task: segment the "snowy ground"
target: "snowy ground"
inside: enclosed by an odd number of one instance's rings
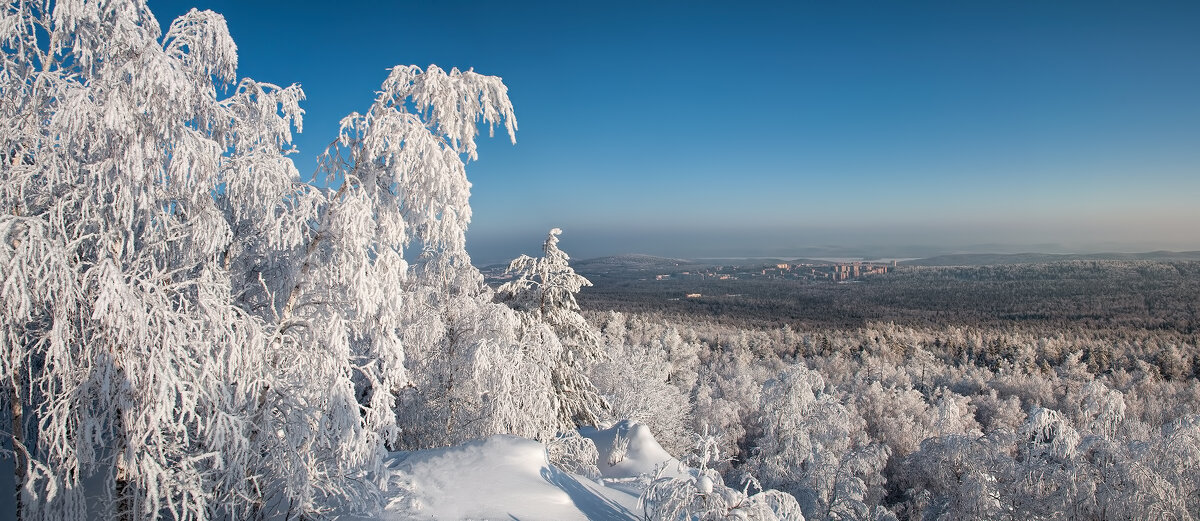
[[[549,463],[545,446],[538,442],[513,436],[499,435],[454,447],[396,454],[388,465],[395,473],[390,492],[396,497],[388,502],[381,516],[340,516],[344,520],[364,521],[368,519],[399,520],[473,520],[478,519],[534,521],[641,520],[641,510],[637,505],[638,490],[633,478],[666,463],[670,475],[687,472],[662,449],[645,426],[623,421],[608,430],[585,429],[582,433],[596,443],[600,455],[599,468],[603,477],[599,481],[562,471]]]

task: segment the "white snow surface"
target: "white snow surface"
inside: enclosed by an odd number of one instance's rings
[[[339,516],[343,520],[381,519],[386,520],[510,520],[531,521],[636,520],[640,518],[636,495],[560,470],[549,463],[545,446],[538,442],[510,435],[498,435],[453,447],[392,454],[387,465],[395,473],[391,481],[393,498],[386,501],[384,510],[377,517]]]
[[[662,466],[662,476],[682,477],[687,473],[687,469],[658,443],[647,426],[630,420],[623,420],[606,429],[597,429],[590,427],[583,427],[579,429],[581,435],[592,440],[599,454],[597,465],[603,477],[607,479],[633,478],[645,474],[653,474]]]

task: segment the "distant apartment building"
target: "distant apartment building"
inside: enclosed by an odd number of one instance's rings
[[[890,268],[884,264],[875,265],[877,264],[858,262],[854,262],[847,264],[839,264],[831,266],[831,273],[829,276],[836,281],[843,281],[858,278],[867,275],[887,274]],[[813,274],[816,275],[815,269]]]

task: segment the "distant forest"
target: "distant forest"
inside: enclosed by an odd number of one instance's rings
[[[1113,329],[1129,327],[1195,335],[1200,318],[1200,261],[1121,261],[1101,260],[985,266],[938,267],[926,266],[902,266],[889,274],[868,276],[846,283],[753,279],[726,280],[691,278],[656,280],[643,269],[588,271],[582,266],[579,271],[595,284],[582,290],[578,302],[587,311],[659,312],[667,316],[694,317],[705,316],[722,323],[762,326],[823,327],[858,327],[871,322],[888,322],[916,326],[947,325],[1034,325],[1060,328]],[[702,298],[684,297],[699,292]]]

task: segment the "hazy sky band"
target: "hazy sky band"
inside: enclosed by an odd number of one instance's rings
[[[669,255],[748,255],[790,247],[924,245],[933,248],[1046,246],[1124,249],[1200,249],[1192,229],[1200,218],[1200,4],[1193,2],[806,2],[741,6],[711,3],[500,3],[152,2],[163,24],[193,5],[224,13],[240,50],[240,74],[279,84],[301,83],[309,95],[297,164],[307,173],[347,112],[364,109],[389,66],[408,63],[466,68],[505,77],[520,123],[517,147],[497,138],[482,145],[479,162],[470,166],[475,216],[469,246],[477,260],[501,259],[536,250],[549,227],[564,227],[563,247],[575,256],[640,251]]]

